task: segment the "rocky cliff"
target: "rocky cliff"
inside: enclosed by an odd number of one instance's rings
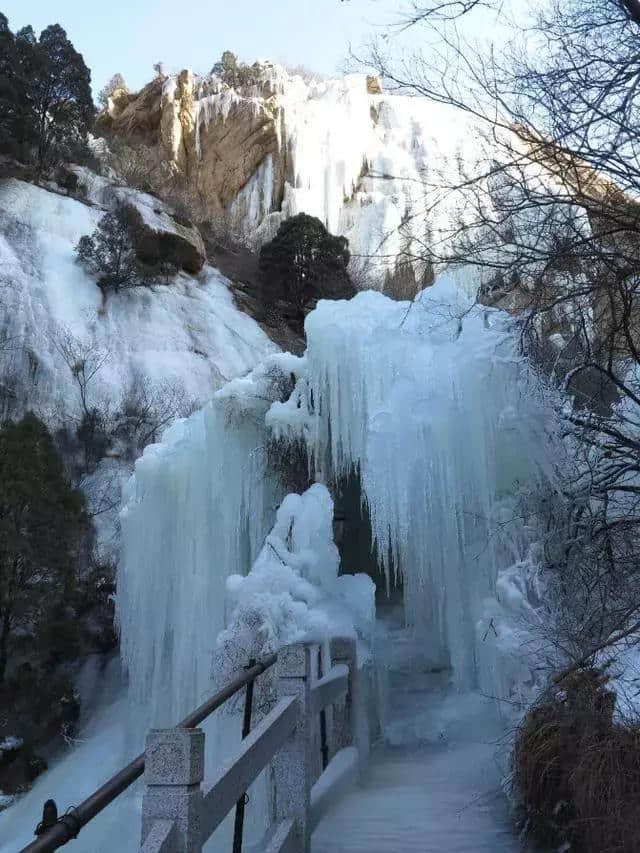
[[[439,223],[424,214],[442,188],[441,175],[467,142],[460,113],[419,99],[383,93],[378,80],[362,75],[307,81],[271,63],[256,63],[200,77],[185,69],[176,76],[156,78],[137,94],[115,90],[98,122],[98,132],[109,140],[114,168],[130,181],[132,176],[162,196],[182,199],[196,220],[213,220],[254,247],[272,237],[282,219],[302,211],[319,217],[330,231],[349,238],[355,268],[367,285],[380,286],[392,276],[410,292],[431,282],[431,270],[415,259],[424,255],[423,244],[437,231]]]

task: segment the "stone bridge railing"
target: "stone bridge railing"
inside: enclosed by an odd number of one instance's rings
[[[275,706],[242,741],[234,757],[220,766],[212,779],[204,780],[205,733],[200,729],[177,728],[152,730],[148,735],[145,754],[145,792],[143,800],[141,852],[146,853],[199,853],[206,842],[266,766],[272,764],[274,781],[272,827],[261,848],[266,853],[309,853],[311,833],[332,798],[357,776],[359,763],[355,734],[357,675],[355,640],[351,638],[334,638],[330,646],[330,660],[322,668],[327,674],[318,677],[319,647],[311,644],[293,645],[280,651],[277,663],[278,700]]]

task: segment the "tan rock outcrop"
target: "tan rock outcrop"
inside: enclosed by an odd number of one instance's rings
[[[222,209],[226,209],[235,199],[267,156],[271,153],[278,162],[281,155],[277,130],[278,111],[271,99],[257,104],[238,99],[230,107],[226,114],[214,105],[210,113],[197,117],[200,123],[198,144],[199,152],[199,165],[197,177],[198,191]],[[275,180],[282,179],[281,169]]]
[[[193,169],[195,158],[196,113],[195,102],[195,76],[190,70],[183,70],[175,80],[170,81],[163,88],[160,106],[161,115],[160,122],[160,141],[166,161],[175,172],[187,176]]]
[[[177,77],[155,79],[135,96],[123,90],[115,92],[97,122],[98,133],[131,146],[144,146],[149,150],[149,181],[153,190],[163,197],[174,196],[178,187],[182,199],[197,217],[206,218],[229,214],[229,207],[236,201],[242,215],[241,192],[269,155],[273,155],[270,163],[273,197],[265,200],[264,213],[282,198],[287,156],[280,143],[279,124],[283,118],[276,102],[277,83],[258,65],[245,70],[246,79],[235,89],[216,77],[199,81],[191,71],[183,70]]]
[[[115,136],[127,142],[141,142],[147,145],[158,144],[161,119],[161,102],[164,82],[162,78],[157,77],[148,84],[138,93],[130,93],[123,90],[116,90],[109,100],[107,109],[101,113],[96,122],[96,129],[99,134],[107,136]]]

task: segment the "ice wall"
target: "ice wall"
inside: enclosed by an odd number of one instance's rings
[[[279,378],[279,365],[286,356],[275,355],[249,377],[230,383],[203,410],[171,427],[161,443],[146,449],[128,486],[122,520],[123,546],[117,581],[116,618],[121,638],[121,654],[130,679],[130,696],[134,706],[145,709],[143,724],[172,725],[200,702],[203,691],[211,692],[212,654],[216,638],[225,626],[225,580],[229,574],[246,574],[261,547],[275,512],[277,485],[266,468],[264,414],[269,405],[268,391],[270,371]]]
[[[455,202],[451,187],[457,182],[459,158],[472,170],[480,152],[468,118],[461,111],[418,97],[369,93],[365,75],[356,74],[334,79],[306,81],[280,67],[266,63],[262,66],[254,84],[231,88],[214,76],[199,80],[200,97],[195,102],[196,155],[200,157],[200,140],[212,121],[237,121],[238,111],[273,114],[278,134],[278,152],[268,152],[231,205],[229,211],[236,227],[258,245],[273,235],[282,219],[302,212],[319,217],[331,232],[347,236],[355,263],[374,275],[395,269],[399,256],[411,262],[420,278],[424,273],[425,244],[434,246]]]
[[[365,291],[349,302],[321,302],[307,320],[308,349],[303,359],[284,354],[273,356],[246,378],[226,385],[203,411],[174,427],[161,445],[148,449],[137,465],[123,522],[124,555],[118,583],[117,608],[124,658],[138,702],[159,708],[162,721],[176,720],[208,689],[213,645],[225,625],[225,583],[228,575],[246,575],[257,555],[282,496],[267,463],[269,438],[306,443],[318,478],[331,485],[357,466],[389,585],[402,574],[407,620],[434,663],[451,664],[459,687],[473,687],[480,683],[506,697],[514,690],[515,669],[501,664],[499,644],[487,642],[487,608],[495,602],[492,638],[500,626],[500,607],[511,607],[522,573],[512,567],[527,566],[536,526],[517,509],[518,493],[545,488],[553,479],[553,445],[544,393],[517,354],[511,319],[502,313],[472,305],[454,281],[445,279],[415,303],[396,303],[377,293]],[[306,577],[320,588],[322,578]]]
[[[307,320],[306,372],[290,401],[274,404],[266,417],[270,427],[283,437],[303,436],[315,460],[316,468],[327,481],[338,481],[353,465],[360,470],[364,500],[369,504],[374,535],[390,584],[398,573],[403,579],[406,617],[434,663],[450,664],[460,687],[482,686],[506,697],[516,688],[511,660],[504,668],[498,644],[486,642],[486,609],[490,601],[508,600],[519,587],[506,571],[515,564],[525,566],[536,528],[516,507],[519,493],[548,487],[553,481],[553,419],[543,390],[518,356],[511,320],[503,313],[474,306],[452,280],[442,279],[433,291],[425,292],[416,303],[393,303],[375,292],[362,293],[349,302],[321,302]],[[491,629],[499,630],[497,617]]]

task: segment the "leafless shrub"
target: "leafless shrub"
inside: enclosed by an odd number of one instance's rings
[[[165,428],[178,418],[189,416],[197,407],[196,402],[186,394],[179,381],[167,380],[155,383],[142,374],[136,373],[131,385],[127,390],[117,411],[114,415],[111,430],[113,437],[122,443],[124,456],[131,458],[138,456],[147,444],[157,441]]]
[[[111,356],[110,352],[91,338],[81,338],[75,335],[69,330],[62,330],[54,337],[53,344],[67,366],[78,390],[79,400],[84,416],[90,416],[93,408],[91,400],[91,392],[97,378],[101,371],[109,361]]]
[[[311,474],[309,455],[306,445],[301,441],[294,442],[279,440],[271,438],[267,446],[267,463],[268,469],[277,472],[285,493],[294,493],[301,494],[309,488],[313,481]]]
[[[151,193],[157,193],[158,189],[171,181],[171,175],[168,164],[162,157],[158,148],[145,145],[141,143],[132,145],[116,137],[109,140],[109,145],[103,160],[103,166],[109,170],[121,181],[128,186],[141,191]]]

